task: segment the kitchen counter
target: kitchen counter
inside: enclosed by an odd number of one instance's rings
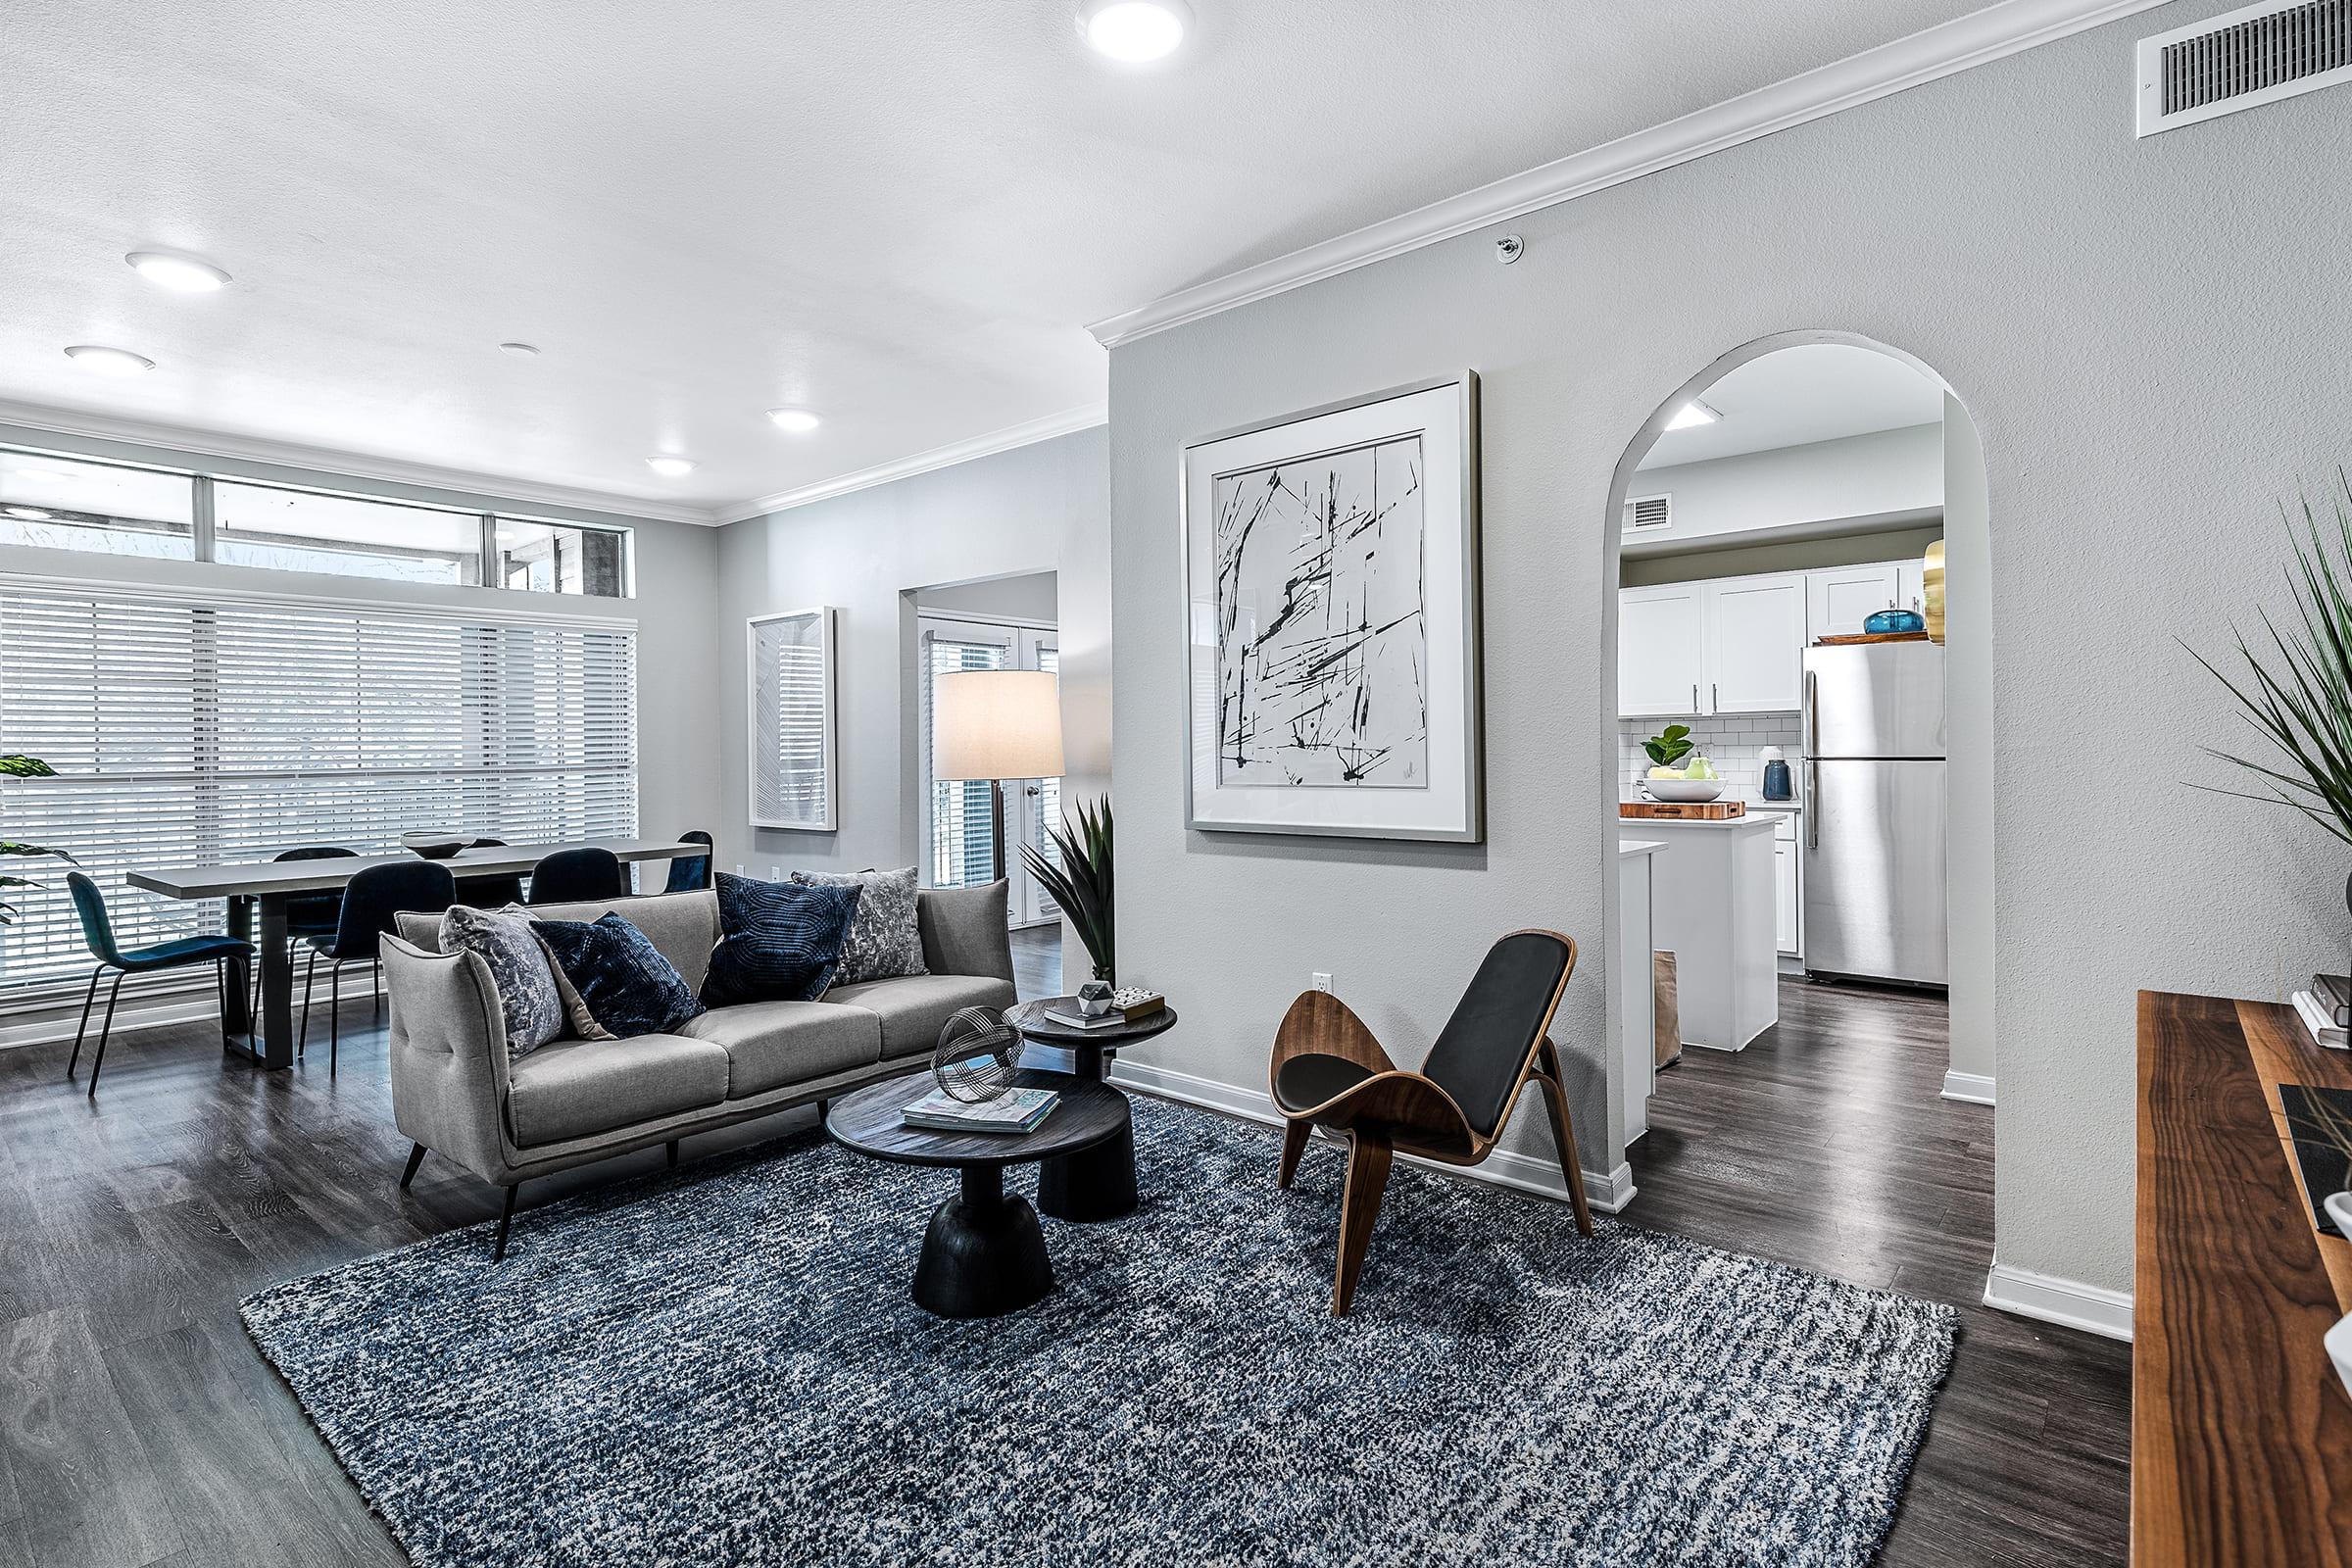
[[[1645,834],[1653,831],[1680,833],[1696,831],[1711,832],[1736,832],[1761,829],[1772,832],[1777,826],[1777,817],[1752,810],[1747,816],[1722,819],[1685,819],[1639,817],[1618,819],[1625,829],[1637,829]]]

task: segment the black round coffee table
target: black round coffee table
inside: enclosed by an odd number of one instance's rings
[[[956,1133],[904,1126],[901,1110],[937,1087],[931,1073],[923,1072],[875,1084],[832,1102],[824,1124],[842,1146],[871,1157],[908,1164],[956,1167],[961,1173],[960,1193],[942,1201],[931,1215],[910,1293],[918,1304],[940,1316],[962,1318],[997,1316],[1031,1304],[1054,1290],[1054,1276],[1036,1211],[1025,1198],[1004,1193],[1004,1168],[1009,1164],[1042,1161],[1091,1149],[1128,1127],[1128,1107],[1123,1097],[1103,1084],[1058,1073],[1024,1070],[1013,1075],[1015,1086],[1053,1089],[1062,1097],[1044,1122],[1030,1134]]]
[[[1121,1217],[1136,1209],[1138,1197],[1131,1119],[1123,1118],[1115,1134],[1087,1150],[1048,1160],[1040,1168],[1039,1205],[1045,1213],[1066,1221],[1085,1223]],[[1107,1059],[1120,1046],[1136,1044],[1161,1034],[1178,1022],[1174,1009],[1165,1007],[1140,1020],[1082,1031],[1047,1018],[1049,1010],[1079,1010],[1076,997],[1060,997],[1018,1004],[1004,1016],[1026,1039],[1074,1051],[1078,1078],[1101,1084]]]

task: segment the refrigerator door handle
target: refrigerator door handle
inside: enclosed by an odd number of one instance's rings
[[[1801,701],[1803,710],[1801,727],[1804,738],[1804,749],[1808,757],[1817,757],[1819,749],[1817,702],[1817,673],[1808,667],[1803,674]]]
[[[1808,826],[1808,849],[1818,850],[1820,843],[1819,774],[1817,761],[1809,757],[1806,760],[1806,779],[1804,811]]]

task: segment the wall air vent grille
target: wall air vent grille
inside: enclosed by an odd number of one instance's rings
[[[1671,526],[1671,495],[1662,494],[1652,496],[1627,499],[1623,514],[1623,532],[1629,535],[1669,530]]]
[[[2137,50],[2138,134],[2143,136],[2352,80],[2352,0],[2291,0],[2246,8],[2139,41]]]

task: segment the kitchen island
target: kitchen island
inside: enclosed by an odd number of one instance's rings
[[[1654,948],[1675,953],[1682,1042],[1687,1046],[1739,1051],[1778,1020],[1774,841],[1778,823],[1774,814],[1753,813],[1724,820],[1620,819],[1620,844],[1653,840],[1664,846],[1650,858]]]

